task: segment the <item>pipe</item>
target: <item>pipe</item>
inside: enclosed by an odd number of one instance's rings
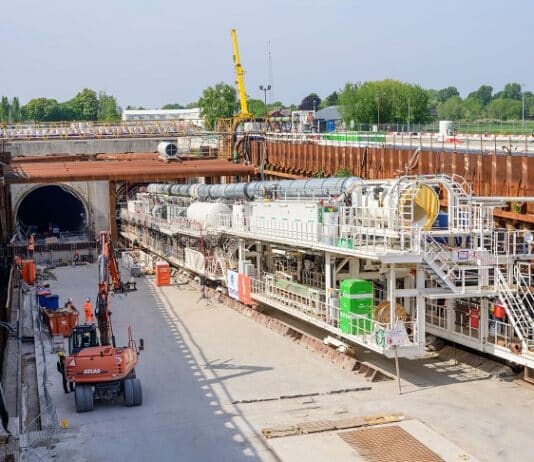
[[[180,196],[189,196],[203,200],[211,199],[242,200],[251,200],[258,196],[265,197],[277,192],[282,198],[314,198],[338,196],[353,190],[363,182],[359,177],[331,177],[333,178],[271,181],[261,181],[212,185],[200,184],[188,189],[180,187],[188,185],[172,185],[168,194]],[[158,183],[148,185],[148,192],[158,193]]]

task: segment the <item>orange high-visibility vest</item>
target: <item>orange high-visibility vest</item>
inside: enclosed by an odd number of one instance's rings
[[[94,318],[92,306],[91,302],[87,302],[87,300],[83,305],[84,312],[85,316],[85,322],[89,322],[94,320]]]

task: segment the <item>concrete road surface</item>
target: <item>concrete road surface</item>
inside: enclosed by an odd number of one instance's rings
[[[260,429],[250,421],[251,409],[243,410],[232,402],[272,398],[294,393],[324,392],[366,384],[353,374],[338,369],[313,354],[296,348],[292,342],[225,307],[200,301],[198,292],[174,287],[156,288],[144,278],[138,281],[139,290],[126,296],[116,295],[112,301],[112,319],[118,345],[127,343],[127,327],[131,326],[136,338],[145,338],[145,347],[136,370],[143,387],[144,401],[142,407],[126,408],[121,402],[95,402],[94,412],[76,414],[73,394],[64,395],[59,374],[53,374],[53,397],[57,405],[59,419],[68,419],[69,428],[59,434],[60,441],[56,446],[57,460],[82,461],[234,461],[277,460],[258,433]],[[94,299],[96,292],[96,265],[55,269],[58,281],[51,281],[53,293],[59,293],[62,300],[71,297],[79,308],[87,295]],[[55,371],[55,356],[49,355],[49,370]]]

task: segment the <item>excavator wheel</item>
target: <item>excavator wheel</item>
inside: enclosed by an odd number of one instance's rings
[[[76,410],[78,413],[91,411],[93,410],[94,402],[93,396],[92,387],[88,385],[77,385],[75,389],[75,400]]]
[[[141,382],[138,378],[132,379],[124,379],[124,405],[128,407],[137,406],[142,405],[142,393]]]
[[[134,402],[134,395],[132,379],[125,379],[123,383],[124,393],[124,404],[126,407],[130,407],[135,405]]]
[[[134,406],[139,406],[142,404],[143,398],[142,393],[142,389],[140,379],[136,378],[135,378],[131,380],[133,387]]]

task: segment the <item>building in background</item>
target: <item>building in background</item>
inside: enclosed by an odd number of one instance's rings
[[[122,115],[122,121],[156,121],[160,122],[169,121],[190,121],[196,125],[203,126],[203,121],[200,108],[190,108],[186,109],[151,109],[147,110],[143,109],[123,110]]]
[[[317,111],[315,115],[316,122],[318,125],[320,132],[332,132],[336,130],[336,128],[340,128],[342,120],[340,112],[338,106],[329,106],[325,108]]]

